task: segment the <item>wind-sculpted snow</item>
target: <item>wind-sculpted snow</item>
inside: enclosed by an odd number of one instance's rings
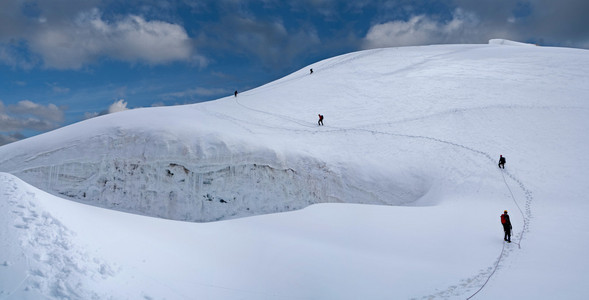
[[[387,179],[390,190],[384,190],[376,184],[328,166],[325,162],[309,157],[281,157],[269,150],[257,152],[234,152],[220,141],[207,140],[207,145],[194,145],[191,149],[181,141],[167,137],[163,139],[156,135],[146,136],[130,132],[120,133],[116,136],[103,135],[79,144],[74,144],[26,158],[23,167],[12,172],[33,185],[60,196],[85,203],[128,212],[177,220],[204,222],[224,219],[295,210],[317,203],[334,202],[398,205],[412,203],[426,193],[429,186],[397,183]],[[96,156],[77,159],[76,154],[91,151]]]
[[[306,174],[300,174],[291,169],[277,169],[269,165],[249,164],[223,165],[205,163],[199,164],[191,164],[174,160],[142,162],[134,159],[116,158],[99,162],[81,163],[77,162],[54,166],[33,168],[24,171],[19,175],[32,181],[36,178],[53,178],[48,182],[38,182],[37,184],[54,193],[82,202],[129,212],[172,219],[192,221],[213,221],[235,216],[239,217],[251,215],[299,209],[313,203],[319,203],[325,190],[315,184],[318,180]],[[98,170],[91,174],[86,170]]]

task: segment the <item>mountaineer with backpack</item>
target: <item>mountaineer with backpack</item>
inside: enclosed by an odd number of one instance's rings
[[[318,121],[318,125],[323,126],[323,116],[322,114],[318,114],[319,119]]]
[[[504,237],[504,241],[506,241],[509,243],[511,243],[510,237],[511,239],[511,233],[512,227],[509,216],[507,210],[505,210],[503,214],[501,216],[501,223],[502,223],[505,234]]]

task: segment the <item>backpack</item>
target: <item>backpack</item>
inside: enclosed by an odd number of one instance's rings
[[[506,223],[507,219],[505,214],[502,214],[501,217],[501,223],[504,224]]]

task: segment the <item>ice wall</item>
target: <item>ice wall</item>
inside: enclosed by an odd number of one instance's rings
[[[397,205],[413,201],[427,192],[427,186],[417,188],[392,182],[385,183],[386,188],[369,179],[362,179],[354,175],[355,170],[346,166],[331,166],[317,159],[296,154],[277,153],[273,150],[241,145],[238,149],[228,146],[226,142],[212,137],[204,137],[198,141],[187,142],[161,133],[151,134],[132,132],[120,133],[116,135],[100,135],[26,158],[22,157],[23,164],[13,165],[9,171],[32,185],[59,196],[93,205],[139,214],[178,220],[203,222],[300,209],[314,203],[341,202],[383,204]]]

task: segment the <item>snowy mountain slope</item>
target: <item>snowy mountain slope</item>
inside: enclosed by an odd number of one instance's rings
[[[382,49],[348,54],[314,64],[315,74],[307,75],[307,68],[262,87],[214,102],[188,106],[134,110],[90,120],[2,148],[0,170],[12,173],[45,190],[87,203],[143,214],[182,220],[207,221],[230,217],[291,210],[322,202],[350,202],[388,204],[415,203],[447,171],[432,163],[415,163],[442,159],[436,151],[442,145],[402,135],[427,136],[460,143],[461,130],[469,139],[498,134],[478,131],[494,127],[479,125],[481,114],[490,122],[497,122],[496,116],[486,116],[494,110],[540,109],[554,104],[552,99],[561,99],[556,108],[579,107],[583,99],[562,99],[571,90],[587,89],[576,58],[583,57],[586,51],[568,49],[564,55],[561,49],[470,45]],[[473,143],[494,157],[501,151],[483,140]],[[314,118],[317,112],[325,113],[327,127],[317,129]],[[465,155],[458,152],[456,157],[442,156],[451,162]],[[332,149],[345,149],[334,156]],[[382,164],[396,168],[381,168]]]
[[[205,224],[183,223],[119,214],[64,201],[41,193],[8,175],[2,175],[2,192],[7,198],[3,227],[12,242],[29,251],[39,235],[32,225],[43,215],[73,232],[67,242],[39,243],[41,253],[53,253],[54,245],[69,244],[81,254],[75,258],[51,259],[60,255],[24,254],[7,245],[12,254],[4,265],[9,274],[23,274],[22,284],[7,283],[1,288],[4,294],[24,296],[23,288],[56,298],[80,295],[113,295],[117,298],[149,297],[247,299],[301,299],[466,298],[481,289],[476,298],[493,299],[506,295],[524,299],[583,298],[589,236],[586,197],[589,142],[586,135],[589,55],[583,50],[489,44],[393,48],[357,52],[322,61],[262,87],[208,103],[187,106],[133,110],[93,119],[0,148],[0,171],[9,172],[42,189],[83,202],[148,215],[183,220],[205,221],[291,210],[325,202],[386,204],[391,206],[321,205],[294,212]],[[511,212],[515,242],[503,248],[498,216],[505,208]],[[82,271],[78,277],[54,268],[55,262],[64,260]],[[507,157],[506,171],[498,170],[495,163],[500,153]],[[109,219],[109,230],[92,229],[101,217]],[[120,292],[114,292],[111,285],[122,279],[130,284]],[[325,114],[325,127],[316,126],[316,113]]]
[[[489,272],[478,270],[493,263],[498,248],[478,249],[478,242],[464,249],[478,254],[459,258],[460,252],[446,246],[445,236],[434,233],[454,231],[489,246],[493,243],[486,237],[477,237],[473,232],[455,231],[462,222],[473,223],[478,218],[475,214],[441,223],[433,233],[425,231],[420,218],[435,219],[437,214],[451,215],[454,207],[449,205],[444,209],[347,205],[315,206],[300,211],[203,224],[175,222],[120,213],[79,204],[50,196],[6,174],[1,174],[2,189],[0,193],[10,196],[11,201],[2,203],[3,228],[31,232],[22,241],[11,239],[6,241],[22,246],[23,252],[15,251],[5,258],[6,266],[0,269],[3,279],[10,273],[12,280],[0,283],[1,295],[9,299],[37,298],[41,295],[52,298],[84,299],[93,297],[123,299],[127,298],[224,299],[313,299],[335,298],[344,299],[394,297],[399,298],[418,297],[455,283],[456,279],[478,275],[470,281],[480,282]],[[478,212],[483,208],[468,201],[457,201]],[[411,231],[396,225],[397,220],[413,227]],[[494,224],[487,224],[486,229],[493,232]],[[458,258],[462,263],[450,267]],[[15,229],[12,222],[22,228]],[[434,252],[430,245],[437,245]]]

